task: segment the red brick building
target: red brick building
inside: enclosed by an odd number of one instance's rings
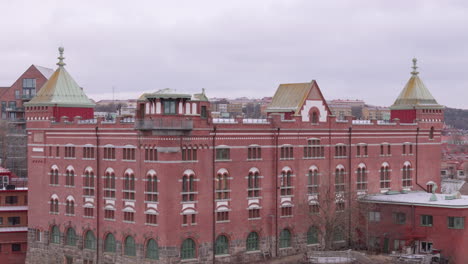
[[[0,259],[2,264],[20,264],[25,262],[27,247],[27,226],[28,222],[27,213],[28,210],[27,189],[25,182],[13,176],[9,170],[0,167]]]
[[[179,263],[241,262],[263,258],[263,253],[278,256],[294,254],[325,244],[338,246],[356,242],[352,210],[358,197],[370,193],[379,193],[391,190],[423,190],[429,180],[438,180],[440,167],[440,136],[443,114],[434,112],[437,120],[423,120],[418,111],[415,120],[386,122],[353,120],[352,116],[339,122],[331,113],[316,81],[307,83],[281,84],[267,109],[268,119],[213,119],[210,114],[210,104],[204,92],[192,95],[168,89],[142,95],[139,99],[135,119],[124,118],[113,121],[86,119],[91,107],[84,93],[66,72],[61,58],[55,76],[70,81],[49,83],[26,106],[30,183],[30,203],[28,263],[129,263]],[[333,219],[344,222],[331,226],[321,221],[330,212],[334,213]],[[427,110],[441,108],[436,104],[426,106]],[[406,101],[401,99],[396,105],[403,108]],[[54,111],[54,104],[60,104],[60,111]],[[419,78],[414,72],[412,78]]]

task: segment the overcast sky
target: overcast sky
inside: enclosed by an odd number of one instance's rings
[[[421,78],[439,103],[449,106],[468,109],[468,1],[412,0],[395,1],[361,0],[339,1],[286,0],[268,1],[253,0],[211,1],[194,0],[182,1],[47,1],[16,1],[0,1],[0,27],[2,35],[0,42],[0,59],[2,66],[0,73],[0,86],[10,86],[31,63],[56,69],[57,46],[64,45],[68,71],[92,99],[112,99],[112,86],[115,90],[115,98],[137,98],[141,93],[169,87],[186,92],[197,92],[206,87],[208,97],[255,97],[272,96],[280,83],[317,81],[326,99],[364,99],[367,103],[386,106],[391,105],[410,77],[411,58],[417,57]]]

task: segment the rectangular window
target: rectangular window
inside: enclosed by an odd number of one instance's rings
[[[16,217],[16,216],[14,217],[8,217],[8,225],[19,225],[20,223],[20,217]]]
[[[395,251],[399,251],[403,249],[405,247],[406,243],[406,241],[405,240],[401,240],[395,239],[394,242],[394,249]]]
[[[36,79],[23,79],[22,92],[24,100],[25,99],[30,99],[34,97],[36,93]]]
[[[229,213],[228,211],[225,211],[221,212],[217,212],[216,214],[217,218],[216,216],[216,222],[225,222],[229,221]]]
[[[145,148],[145,161],[157,161],[157,148],[155,147],[151,147],[149,148]]]
[[[21,244],[15,243],[11,244],[12,253],[13,252],[20,252],[21,250]]]
[[[292,217],[293,214],[292,207],[282,207],[281,210],[281,217]]]
[[[15,90],[15,99],[21,99],[20,92],[19,90]]]
[[[260,209],[249,209],[248,212],[248,219],[259,219],[260,217]]]
[[[157,215],[153,214],[146,214],[146,224],[153,225],[157,225]]]
[[[230,149],[228,148],[220,148],[216,149],[216,160],[230,160]]]
[[[320,210],[319,204],[310,204],[309,207],[309,213],[312,214],[319,214]]]
[[[65,263],[68,264],[73,264],[73,257],[69,256],[66,256],[65,259],[66,260]]]
[[[3,225],[3,217],[0,217],[0,225]]]
[[[5,196],[5,204],[12,205],[17,204],[18,202],[18,196]]]
[[[205,106],[201,106],[201,115],[200,113],[201,118],[206,119],[207,117],[207,107]]]
[[[432,226],[433,224],[433,216],[431,215],[422,215],[420,216],[421,222],[421,226]]]
[[[75,158],[75,147],[73,146],[65,146],[65,158]]]
[[[56,146],[56,157],[59,157],[60,155],[60,147],[58,146]]]
[[[193,161],[198,160],[197,155],[197,147],[187,146],[183,146],[182,149],[181,154],[182,152],[182,160],[186,161],[189,160]]]
[[[111,160],[115,160],[115,147],[105,147],[104,150],[104,159]]]
[[[174,100],[163,100],[164,114],[176,114],[176,101]]]
[[[431,253],[432,251],[433,243],[431,242],[422,241],[421,244],[421,252],[427,253]]]
[[[124,148],[123,151],[123,160],[135,160],[135,148]]]
[[[134,222],[134,212],[124,212],[124,221],[127,222]]]
[[[189,225],[187,224],[196,225],[196,214],[184,214],[183,217],[183,222],[182,220],[183,225]]]
[[[312,139],[314,140],[308,140],[308,145],[304,147],[304,158],[323,158],[324,156],[324,146],[321,146],[320,144],[320,140],[316,139]]]
[[[261,148],[258,146],[254,146],[256,147],[248,147],[248,152],[247,159],[250,160],[258,160],[262,158],[261,155]]]
[[[109,220],[114,220],[115,218],[115,211],[113,210],[105,209],[104,211],[105,215],[104,213],[104,219]]]
[[[371,211],[370,213],[369,211],[369,221],[374,222],[380,222],[381,216],[380,212]]]
[[[336,145],[335,148],[335,158],[345,158],[347,155],[347,147],[344,145],[339,144],[341,145]]]
[[[398,213],[393,213],[393,217],[394,221],[395,224],[399,224],[402,225],[406,223],[406,214],[401,212],[396,212]]]
[[[293,147],[294,146],[282,146],[280,150],[280,159],[292,159],[294,158]]]
[[[448,217],[448,228],[453,229],[464,229],[464,217]]]
[[[83,158],[86,159],[94,159],[95,155],[94,147],[83,147]]]
[[[343,202],[336,202],[336,209],[335,207],[336,212],[344,212],[345,208],[345,203]]]
[[[90,218],[94,216],[94,210],[93,208],[85,207],[84,210],[84,217],[86,217]]]

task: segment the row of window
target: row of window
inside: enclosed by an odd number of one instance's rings
[[[180,250],[180,259],[193,259],[197,257],[197,247],[195,241],[191,238],[187,238],[182,242]],[[229,254],[230,241],[226,235],[220,235],[216,238],[215,245],[215,255],[222,255]],[[144,250],[145,259],[159,259],[159,248],[156,240],[151,238],[147,240]],[[246,251],[258,251],[260,248],[260,238],[257,232],[253,231],[248,234],[246,241]],[[135,240],[131,235],[124,238],[123,249],[123,255],[128,256],[136,256],[136,252],[137,248]],[[74,228],[68,227],[64,235],[63,244],[67,246],[77,246],[78,241],[78,237]],[[84,249],[96,250],[96,237],[93,231],[89,230],[84,233],[83,242]],[[116,238],[112,233],[108,233],[105,237],[104,244],[104,252],[111,253],[115,253],[117,247]],[[284,229],[280,232],[279,243],[279,247],[284,248],[291,247],[292,239],[292,235],[290,229]],[[315,244],[319,243],[319,232],[317,227],[313,226],[308,229],[307,236],[307,244]],[[62,244],[59,226],[53,225],[50,231],[49,242],[55,244]],[[40,241],[40,232],[36,231],[36,240]],[[337,235],[333,237],[339,238]]]
[[[229,199],[231,191],[230,186],[231,178],[227,170],[221,169],[217,174],[215,181],[215,196],[217,200],[222,200]],[[197,193],[197,179],[192,171],[182,177],[181,191],[182,201],[195,201]],[[158,202],[158,178],[154,170],[150,170],[145,179],[145,201],[152,202]],[[285,167],[280,174],[280,192],[282,196],[289,196],[293,195],[294,189],[294,175],[289,167]],[[258,170],[251,170],[247,177],[247,194],[249,198],[261,197],[261,177]],[[135,200],[136,189],[135,184],[136,180],[132,170],[128,169],[124,174],[122,191],[124,200]],[[315,166],[311,166],[306,174],[307,180],[307,193],[310,195],[318,194],[319,190],[319,182],[320,176],[319,169]],[[116,177],[113,170],[109,169],[105,172],[104,181],[104,198],[116,198]],[[95,177],[92,169],[87,168],[82,178],[83,184],[83,196],[94,196],[95,192]],[[360,163],[356,171],[356,189],[359,191],[366,191],[368,183],[368,172],[365,164]],[[380,189],[391,189],[391,172],[389,164],[384,162],[379,170],[380,180]],[[338,165],[335,170],[335,192],[345,192],[345,177],[347,173],[343,165]],[[402,169],[402,184],[404,188],[410,188],[412,185],[412,170],[410,162],[405,162]],[[66,171],[65,176],[65,186],[75,186],[75,175],[73,169],[69,167]],[[58,167],[53,166],[50,173],[50,185],[59,185]]]
[[[0,217],[0,226],[4,225],[12,226],[19,225],[21,223],[20,220],[21,218],[18,216],[13,216],[11,217],[5,217],[7,221],[4,223],[4,218],[2,217]]]
[[[315,139],[313,140],[308,140],[308,145],[304,147],[303,158],[325,158],[325,147],[320,144],[320,140]],[[182,161],[198,160],[197,153],[197,147],[187,146],[182,146],[181,151]],[[247,148],[247,160],[258,160],[262,159],[262,152],[260,146],[252,146]],[[290,159],[294,159],[294,147],[291,145],[285,145],[280,147],[280,159],[286,160]],[[122,148],[122,159],[132,161],[136,160],[136,148],[132,147]],[[216,160],[230,160],[230,148],[226,147],[218,147],[216,150]],[[145,148],[145,161],[158,161],[158,152],[156,147]],[[335,146],[334,158],[346,158],[348,155],[347,150],[347,146],[343,144],[339,144]],[[112,146],[110,147],[104,147],[103,154],[103,158],[107,160],[116,160],[116,148]],[[367,144],[358,144],[356,147],[356,157],[368,157],[368,148]],[[95,159],[95,147],[89,147],[85,146],[83,149],[83,159]],[[380,156],[391,156],[391,145],[386,143],[380,145]],[[402,155],[413,155],[413,144],[409,143],[404,143],[402,146]],[[65,158],[76,158],[75,146],[65,146]],[[56,148],[56,156],[58,157],[60,153],[60,149],[58,145]],[[49,148],[50,155],[52,155],[52,145]]]
[[[447,219],[447,227],[453,229],[464,229],[464,225],[465,219],[464,217],[458,217],[448,216]],[[396,212],[392,213],[393,222],[396,224],[402,225],[406,224],[407,219],[406,214],[407,213],[399,212]],[[429,227],[434,225],[432,224],[434,224],[432,215],[420,215],[420,225]],[[369,221],[374,222],[380,222],[381,220],[381,213],[377,211],[371,211],[373,212],[369,212]]]

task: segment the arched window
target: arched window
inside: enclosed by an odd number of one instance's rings
[[[124,175],[124,180],[123,195],[123,199],[131,200],[135,200],[135,177],[132,170],[127,170]]]
[[[153,171],[149,171],[151,172],[148,172],[146,180],[146,201],[153,202],[157,202],[158,200],[158,179],[155,172]]]
[[[253,232],[249,233],[249,234],[247,238],[246,245],[247,252],[248,251],[254,251],[259,250],[259,243],[258,239],[259,239],[257,232]]]
[[[50,213],[53,214],[58,214],[59,212],[59,205],[58,198],[56,198],[52,197],[50,201]]]
[[[221,235],[217,237],[215,244],[215,255],[218,255],[229,254],[229,243],[228,239],[225,235]]]
[[[125,240],[124,255],[129,256],[136,256],[135,240],[134,239],[132,236],[127,236]]]
[[[185,201],[195,201],[196,188],[195,183],[195,177],[192,171],[189,171],[184,173],[184,175],[182,179],[182,200]]]
[[[74,174],[74,170],[72,169],[67,168],[65,176],[66,178],[66,184],[64,185],[69,186],[75,186]]]
[[[196,247],[195,243],[192,238],[188,238],[184,240],[181,247],[181,259],[191,259],[196,257]]]
[[[390,176],[390,169],[388,163],[383,163],[380,170],[380,188],[383,189],[389,189],[391,185],[389,184],[391,183]]]
[[[364,164],[360,164],[356,171],[357,177],[357,190],[359,191],[363,191],[367,190],[367,172],[366,168]]]
[[[344,192],[345,190],[345,170],[343,166],[342,165],[338,165],[335,171],[335,192]]]
[[[93,231],[89,230],[85,233],[84,246],[84,248],[94,250],[96,247],[96,239],[94,234]]]
[[[283,229],[280,233],[279,247],[282,248],[291,247],[291,232],[287,229]]]
[[[248,197],[252,198],[253,197],[259,197],[260,195],[260,181],[258,169],[254,171],[250,171],[248,175]]]
[[[281,191],[281,195],[292,195],[293,191],[292,186],[292,174],[291,170],[287,169],[283,169],[283,170],[281,173],[281,181],[280,185]]]
[[[74,201],[69,199],[69,200],[66,201],[66,214],[69,215],[73,215],[75,214],[75,210],[74,210],[75,208]]]
[[[343,231],[341,228],[338,227],[334,229],[333,234],[333,241],[337,242],[342,241],[346,240],[345,239]]]
[[[113,170],[112,169],[108,169],[105,174],[104,191],[104,196],[107,198],[115,198],[115,191],[116,193],[115,186],[115,174]]]
[[[216,199],[228,199],[229,197],[229,191],[228,172],[225,170],[220,170],[217,175],[216,178]]]
[[[54,225],[51,229],[50,242],[55,244],[59,244],[60,242],[60,231],[58,227]]]
[[[50,172],[50,184],[54,185],[58,185],[59,183],[59,176],[58,169],[55,165],[54,168],[53,166]]]
[[[405,163],[402,169],[402,183],[403,187],[411,187],[412,185],[411,165],[409,162],[405,162]]]
[[[430,130],[429,135],[429,139],[433,139],[434,137],[434,127],[431,127]]]
[[[307,236],[307,244],[315,244],[319,243],[318,236],[318,228],[314,226],[312,226],[308,229]]]
[[[70,228],[67,229],[66,238],[66,245],[71,246],[76,246],[76,233],[74,229],[70,227]]]
[[[308,192],[309,195],[316,194],[318,194],[319,178],[319,173],[317,167],[313,166],[309,169],[307,176],[308,182],[307,186]]]
[[[88,196],[94,196],[94,184],[95,186],[94,179],[94,172],[91,170],[87,169],[84,173],[83,182],[83,195]]]
[[[151,240],[148,240],[146,248],[146,258],[151,259],[159,259],[159,255],[158,246],[157,242],[153,239],[149,239]]]
[[[313,124],[319,123],[318,122],[318,115],[317,111],[314,111],[313,110],[312,115],[311,119]]]
[[[116,241],[114,235],[112,233],[108,233],[105,239],[104,250],[104,252],[116,252]]]

